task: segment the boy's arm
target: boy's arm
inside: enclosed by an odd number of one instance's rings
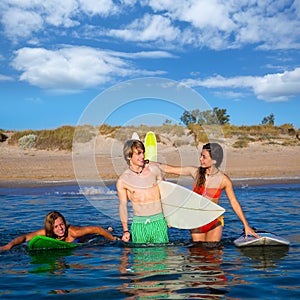
[[[119,208],[119,212],[120,218],[122,225],[123,229],[123,233],[122,240],[126,242],[128,242],[130,238],[130,233],[128,227],[128,213],[127,204],[128,200],[127,196],[127,192],[121,180],[119,179],[116,184],[117,189],[118,193],[119,201],[120,201]]]

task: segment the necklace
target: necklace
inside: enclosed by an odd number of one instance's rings
[[[145,167],[145,165],[149,163],[149,160],[145,160],[141,170],[140,171],[136,171],[132,170],[129,166],[130,171],[131,171],[136,174],[139,175],[141,175]]]
[[[131,171],[136,174],[139,175],[141,175],[145,167],[145,165],[143,165],[141,170],[140,171],[136,171],[132,170],[129,166],[130,171]]]

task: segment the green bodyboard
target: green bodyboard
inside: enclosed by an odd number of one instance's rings
[[[69,249],[77,247],[77,244],[58,240],[49,237],[43,236],[36,236],[28,242],[28,249],[31,250],[38,250],[65,249]]]
[[[150,131],[146,134],[145,141],[145,160],[147,159],[151,161],[157,161],[157,143],[155,134],[151,131]]]

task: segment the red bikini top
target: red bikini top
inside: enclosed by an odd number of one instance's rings
[[[219,199],[222,193],[222,189],[214,188],[205,188],[204,186],[196,187],[194,185],[193,190],[193,191],[201,195],[206,196],[212,199]]]

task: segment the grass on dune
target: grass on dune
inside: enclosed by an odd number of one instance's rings
[[[183,138],[188,135],[192,135],[196,146],[200,143],[207,143],[209,139],[207,132],[217,132],[220,138],[234,138],[235,140],[233,147],[240,148],[246,147],[252,142],[261,142],[265,144],[280,144],[284,146],[295,146],[300,144],[299,139],[299,129],[297,132],[290,123],[280,126],[261,125],[245,126],[238,126],[227,124],[213,128],[212,125],[209,129],[198,124],[191,124],[187,127],[182,125],[170,124],[166,124],[159,126],[149,126],[145,125],[133,126],[112,126],[105,124],[95,127],[90,125],[78,126],[79,127],[69,126],[63,126],[56,129],[46,130],[31,130],[17,131],[12,134],[8,140],[9,145],[17,145],[23,148],[31,148],[47,150],[72,150],[73,141],[84,143],[91,141],[97,135],[113,138],[123,142],[130,138],[135,131],[143,141],[148,130],[156,133],[157,142],[161,142],[163,136],[171,136],[176,137],[173,145],[178,146],[188,143]]]

